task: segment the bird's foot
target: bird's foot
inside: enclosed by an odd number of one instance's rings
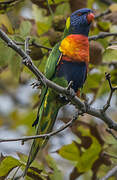
[[[65,103],[69,103],[69,101],[67,97],[61,94],[59,94],[59,98],[60,102]]]
[[[71,87],[72,89],[73,81],[70,81],[68,85],[67,89],[68,91]]]
[[[70,94],[73,99],[76,95],[75,91],[71,88],[70,90]]]
[[[69,97],[70,95],[70,99],[73,99],[74,98],[76,94],[74,90],[72,89],[73,83],[73,81],[70,81],[67,88],[67,93]]]
[[[81,94],[85,97],[80,97],[84,100],[84,104],[79,111],[79,115],[84,116],[84,112],[85,113],[90,109],[89,98],[85,96],[87,95],[83,94]]]
[[[32,88],[38,88],[36,89],[41,88],[42,84],[42,82],[41,81],[38,81],[31,83]]]

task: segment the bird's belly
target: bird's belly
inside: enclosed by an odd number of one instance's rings
[[[73,85],[72,87],[76,93],[79,87],[80,89],[83,85],[85,81],[87,72],[87,67],[85,62],[71,62],[63,60],[62,61],[57,68],[56,76],[59,77],[64,77],[68,82],[69,83],[71,81],[73,81]]]

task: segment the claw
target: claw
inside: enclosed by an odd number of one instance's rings
[[[68,91],[68,95],[70,95],[70,99],[74,98],[76,94],[74,90],[71,88],[66,90]]]
[[[67,89],[68,91],[71,87],[72,89],[73,81],[70,81],[68,85]]]
[[[38,82],[34,82],[30,84],[32,87],[33,88],[40,88],[42,84],[40,81],[36,81]]]

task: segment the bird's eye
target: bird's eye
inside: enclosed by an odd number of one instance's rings
[[[83,13],[78,13],[77,16],[81,16],[82,14]]]

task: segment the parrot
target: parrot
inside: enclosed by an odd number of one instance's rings
[[[92,10],[87,8],[83,8],[75,11],[67,18],[65,27],[63,35],[60,42],[57,43],[53,48],[47,60],[44,73],[45,77],[57,84],[61,86],[66,88],[71,81],[72,85],[71,87],[78,96],[79,89],[82,88],[87,76],[88,67],[89,59],[89,45],[88,36],[90,28],[91,23],[94,18],[94,14]],[[58,94],[55,90],[43,85],[42,87],[40,101],[39,105],[37,118],[34,122],[32,126],[36,126],[36,135],[45,134],[51,132],[55,123],[59,109],[65,104],[68,103],[65,99]],[[29,154],[25,170],[24,171],[24,177],[27,172],[29,167],[36,157],[37,153],[41,151],[44,148],[48,141],[48,138],[40,138],[38,139],[34,139]]]

